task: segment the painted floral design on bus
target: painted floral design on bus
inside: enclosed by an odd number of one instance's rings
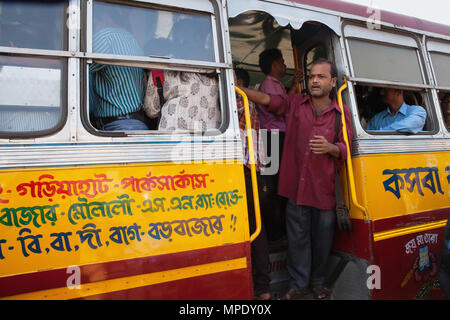
[[[405,287],[413,278],[413,282],[421,284],[421,287],[413,299],[422,299],[431,298],[433,291],[439,289],[439,282],[437,279],[438,268],[436,254],[432,249],[437,248],[439,244],[438,237],[439,237],[437,233],[423,233],[415,236],[404,244],[406,256],[415,255],[412,263],[411,268],[404,278],[401,284],[401,287]]]

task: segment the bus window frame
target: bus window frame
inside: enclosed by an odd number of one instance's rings
[[[426,52],[426,56],[428,60],[428,64],[430,69],[431,77],[434,85],[433,87],[436,94],[434,98],[435,103],[438,107],[439,113],[442,117],[441,125],[443,126],[443,131],[445,135],[450,135],[450,129],[445,121],[445,116],[442,109],[439,98],[439,94],[441,91],[450,94],[450,87],[442,86],[438,83],[435,70],[431,53],[433,52],[437,53],[446,54],[450,56],[450,43],[442,41],[442,39],[438,39],[428,36],[424,36],[423,42]],[[438,47],[442,46],[442,48],[430,48],[430,43],[437,43]],[[447,50],[443,49],[446,48]]]
[[[196,10],[189,8],[175,6],[176,1],[172,1],[170,6],[162,5],[162,1],[120,1],[98,0],[98,2],[102,2],[132,6],[138,8],[148,8],[178,13],[210,15],[213,50],[215,61],[190,60],[156,56],[131,56],[97,53],[92,52],[93,30],[92,26],[93,14],[93,0],[82,4],[82,8],[84,23],[81,28],[82,38],[82,46],[86,51],[80,53],[81,83],[81,102],[80,111],[81,122],[85,130],[94,136],[105,137],[137,137],[156,136],[167,137],[173,140],[173,137],[178,135],[182,137],[201,134],[203,136],[219,136],[223,134],[229,129],[232,113],[227,106],[232,104],[227,93],[228,89],[227,70],[232,70],[232,64],[226,62],[227,58],[220,50],[225,47],[225,38],[219,36],[219,32],[222,28],[222,12],[216,0],[205,0],[212,4],[214,12]],[[154,69],[193,72],[208,72],[215,71],[218,76],[218,87],[219,103],[221,114],[221,126],[215,130],[209,130],[205,132],[177,131],[143,130],[137,131],[105,131],[96,129],[91,123],[89,119],[89,66],[92,62],[107,63],[112,65],[131,66],[147,69]]]
[[[361,79],[367,81],[372,81],[377,82],[382,81],[389,84],[398,84],[417,87],[422,86],[427,86],[432,87],[429,85],[427,85],[427,79],[426,74],[424,71],[424,63],[423,58],[420,54],[421,48],[420,41],[414,34],[410,34],[399,30],[399,33],[404,33],[408,34],[410,38],[416,41],[416,46],[412,46],[404,44],[397,44],[392,41],[380,41],[380,39],[375,39],[359,37],[353,35],[348,37],[344,35],[345,48],[349,61],[351,76],[354,79]],[[422,83],[412,82],[404,83],[396,81],[382,80],[377,79],[367,78],[358,77],[355,72],[352,56],[348,39],[354,39],[366,42],[378,44],[391,47],[408,48],[414,48],[416,51],[417,60],[419,65],[419,69],[421,73]],[[397,36],[391,32],[386,31],[382,30],[383,33],[392,35]],[[345,32],[345,26],[351,23],[343,23],[343,32]]]
[[[424,41],[426,49],[427,55],[428,60],[429,58],[431,72],[433,81],[434,83],[434,87],[438,90],[450,91],[450,86],[443,86],[438,83],[431,53],[446,54],[450,56],[450,44],[448,43],[444,43],[440,40],[428,37],[426,37]],[[448,51],[441,50],[437,49],[429,49],[429,44],[430,42],[435,43],[442,43],[444,47],[448,47]]]
[[[427,54],[423,49],[422,43],[420,37],[413,33],[406,31],[383,26],[381,30],[371,30],[367,32],[367,26],[357,22],[349,21],[344,21],[342,24],[343,43],[348,63],[350,76],[347,78],[353,87],[357,85],[390,88],[396,88],[411,91],[420,91],[425,90],[425,94],[424,103],[426,107],[427,117],[431,122],[432,130],[428,131],[420,131],[416,134],[411,134],[394,131],[367,130],[362,127],[360,122],[359,113],[356,118],[360,129],[369,136],[376,137],[416,137],[418,136],[423,137],[436,135],[440,130],[440,122],[437,118],[435,101],[432,91],[434,87],[431,82],[425,60]],[[357,77],[355,73],[348,39],[355,39],[363,41],[377,43],[382,45],[407,48],[414,48],[416,51],[417,59],[423,83],[408,83],[375,79]],[[394,39],[401,37],[405,40],[408,38],[414,41],[416,45],[408,45],[406,40],[400,45],[395,43],[393,39],[387,39],[386,41],[382,41],[382,34],[389,35],[393,35]],[[345,30],[346,26],[352,26],[364,30],[359,37],[353,33],[350,37],[346,36]],[[356,110],[358,109],[358,102],[355,95],[355,90],[352,88]],[[369,39],[362,36],[378,33],[376,37],[370,38]]]
[[[437,100],[440,107],[440,113],[442,117],[442,124],[444,128],[443,131],[446,135],[450,135],[450,123],[448,126],[445,119],[445,116],[444,111],[442,108],[440,104],[439,94],[442,93],[445,95],[448,94],[450,95],[450,88],[446,88],[448,89],[438,89],[436,90],[437,96]]]
[[[71,65],[70,61],[73,56],[71,52],[76,46],[77,37],[73,33],[74,29],[65,27],[69,20],[74,18],[69,11],[70,6],[73,5],[73,0],[66,0],[63,7],[64,17],[62,21],[63,23],[62,40],[61,38],[62,50],[39,49],[24,47],[10,47],[0,46],[0,55],[27,58],[25,57],[61,60],[60,97],[61,105],[59,106],[60,112],[60,116],[58,122],[52,127],[44,130],[20,132],[12,132],[0,131],[0,139],[6,139],[10,140],[22,139],[29,140],[49,136],[60,132],[66,125],[68,121],[68,89],[70,81],[69,76],[71,72]]]

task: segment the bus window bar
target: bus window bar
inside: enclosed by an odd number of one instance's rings
[[[450,91],[450,87],[448,87],[436,86],[435,89],[441,91]]]
[[[76,53],[67,51],[56,50],[34,49],[24,48],[8,47],[0,46],[0,54],[4,54],[27,55],[37,56],[56,57],[72,57],[76,56]]]
[[[187,66],[167,64],[162,64],[149,62],[143,63],[145,62],[132,62],[118,61],[96,60],[88,59],[88,63],[94,62],[99,64],[108,65],[121,66],[130,67],[134,67],[148,69],[172,70],[177,71],[193,72],[200,73],[206,73],[210,72],[215,71],[220,74],[220,69],[214,68],[199,68]]]
[[[143,63],[166,64],[170,64],[174,66],[191,67],[209,69],[231,69],[233,65],[224,63],[208,62],[193,60],[172,59],[167,57],[156,57],[128,56],[109,54],[102,54],[82,52],[55,50],[21,48],[17,48],[0,46],[0,54],[28,55],[31,56],[56,57],[67,57],[115,61],[130,62],[129,66],[137,62]]]
[[[419,91],[423,89],[431,89],[435,88],[435,86],[429,85],[410,83],[398,82],[394,81],[380,80],[364,78],[352,77],[348,77],[348,81],[350,81],[354,83],[355,84],[364,84],[376,86],[381,87],[404,88],[406,87],[406,88]]]
[[[219,68],[226,69],[231,69],[233,65],[224,63],[209,62],[194,60],[189,60],[175,59],[164,57],[155,57],[151,56],[147,57],[143,56],[129,56],[109,54],[79,52],[74,53],[74,57],[97,60],[101,60],[115,62],[121,62],[130,63],[129,66],[132,66],[133,63],[151,63],[165,65],[169,64],[175,66],[188,67],[192,67],[208,69],[215,69]]]

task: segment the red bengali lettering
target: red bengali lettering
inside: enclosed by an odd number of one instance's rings
[[[109,192],[109,183],[113,181],[112,179],[108,179],[105,174],[94,174],[95,179],[73,180],[55,180],[53,175],[46,175],[39,176],[38,181],[32,181],[19,184],[16,188],[16,190],[20,196],[25,196],[29,194],[32,198],[40,197],[38,198],[46,197],[51,198],[56,194],[68,196],[75,196],[84,195],[92,199],[100,193],[103,194]]]
[[[207,183],[206,179],[210,174],[187,174],[183,169],[178,175],[172,175],[152,176],[150,171],[145,177],[139,178],[132,176],[124,178],[121,181],[122,190],[130,188],[132,192],[142,193],[144,191],[150,191],[156,188],[162,190],[175,191],[179,189],[185,189],[190,187],[193,190],[200,188],[207,188]]]

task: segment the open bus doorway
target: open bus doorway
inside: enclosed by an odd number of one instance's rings
[[[281,51],[287,71],[281,81],[288,92],[294,74],[297,68],[302,70],[306,76],[312,64],[316,59],[325,58],[334,61],[336,44],[339,40],[333,31],[325,25],[318,22],[311,21],[305,22],[298,31],[289,26],[281,26],[274,17],[267,13],[258,11],[248,11],[229,19],[231,49],[234,68],[240,68],[246,70],[250,76],[249,88],[258,89],[266,76],[262,71],[259,65],[259,57],[262,52],[269,49],[277,49]],[[270,265],[269,269],[272,298],[282,297],[287,289],[289,277],[286,261],[288,244],[286,235],[285,216],[285,209],[286,201],[281,203],[272,201],[266,191],[272,189],[277,189],[277,180],[266,176],[262,173],[261,178],[263,186],[260,196],[260,203],[262,220],[265,228],[269,244]],[[272,160],[274,149],[267,150],[267,137],[264,137],[264,157]],[[296,92],[307,93],[305,79],[300,85]],[[266,161],[266,165],[270,167],[271,163]],[[274,208],[274,203],[280,207]]]

